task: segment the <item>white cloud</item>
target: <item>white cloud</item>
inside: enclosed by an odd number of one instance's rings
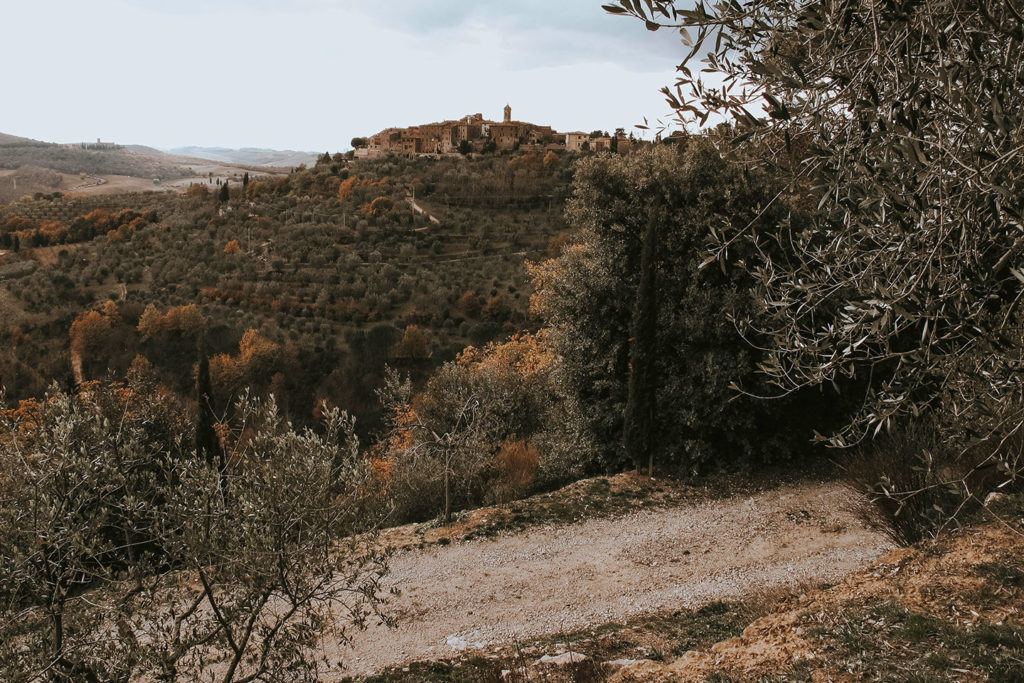
[[[498,0],[437,0],[427,3],[417,0],[393,0],[385,4],[375,0],[354,0],[354,7],[381,23],[416,35],[461,34],[487,27],[497,34],[498,42],[514,49],[515,56],[507,66],[511,68],[530,68],[593,61],[610,61],[630,70],[648,71],[661,69],[681,55],[679,36],[669,29],[651,33],[638,21],[605,13],[596,0],[520,0],[513,2]]]
[[[369,134],[389,125],[407,125],[479,112],[496,118],[507,100],[514,106],[516,117],[565,129],[608,129],[665,113],[659,87],[672,81],[674,63],[680,51],[671,35],[660,38],[630,20],[606,16],[594,0],[521,0],[515,3],[492,0],[344,0],[227,0],[217,3],[194,0],[54,0],[46,3],[17,3],[5,10],[5,24],[19,27],[0,42],[0,63],[6,64],[0,132],[58,141],[105,139],[167,147],[189,144],[335,150],[346,146],[352,136]]]

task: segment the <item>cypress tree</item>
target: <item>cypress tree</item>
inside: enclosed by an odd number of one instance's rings
[[[656,394],[654,364],[657,326],[657,285],[656,278],[657,242],[658,236],[656,212],[651,210],[642,240],[640,279],[637,290],[630,330],[630,364],[627,401],[624,414],[624,445],[627,457],[631,459],[639,473],[646,460],[648,477],[653,475],[653,432],[656,421]]]
[[[226,202],[229,200],[230,196],[229,186],[226,180],[221,186],[219,197],[220,202]]]
[[[220,445],[214,427],[215,420],[213,410],[213,404],[208,355],[206,347],[205,334],[201,334],[198,346],[198,367],[196,383],[196,395],[198,407],[198,415],[195,434],[197,455],[204,458],[208,464],[219,466],[223,470],[224,463]]]

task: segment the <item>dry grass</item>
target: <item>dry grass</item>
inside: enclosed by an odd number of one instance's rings
[[[668,663],[652,663],[635,667],[612,680],[646,681],[735,680],[820,681],[884,680],[917,681],[1024,680],[1024,626],[1019,619],[1024,610],[1024,567],[1018,550],[1024,538],[1024,525],[999,523],[990,523],[942,536],[939,541],[894,551],[865,572],[829,589],[812,591],[799,598],[784,598],[781,608],[753,622],[740,637],[723,641],[704,651],[688,653]]]
[[[525,441],[516,441],[503,444],[496,459],[500,485],[496,485],[495,495],[499,502],[509,502],[521,497],[532,485],[539,469],[539,455],[535,447]]]

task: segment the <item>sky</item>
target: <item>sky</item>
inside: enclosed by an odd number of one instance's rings
[[[624,128],[670,116],[659,88],[674,82],[674,67],[685,52],[676,33],[647,31],[639,21],[604,14],[599,0],[27,0],[5,0],[2,17],[8,29],[0,46],[4,75],[0,81],[0,132],[54,142],[102,140],[168,149],[187,145],[333,151],[346,150],[352,137],[372,135],[383,128],[459,118],[475,112],[499,121],[506,103],[512,106],[514,119],[551,126],[560,131]]]

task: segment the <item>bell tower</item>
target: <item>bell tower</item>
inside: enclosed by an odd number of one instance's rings
[[[510,105],[507,104],[504,109],[504,123],[511,123],[511,113],[512,111]]]

